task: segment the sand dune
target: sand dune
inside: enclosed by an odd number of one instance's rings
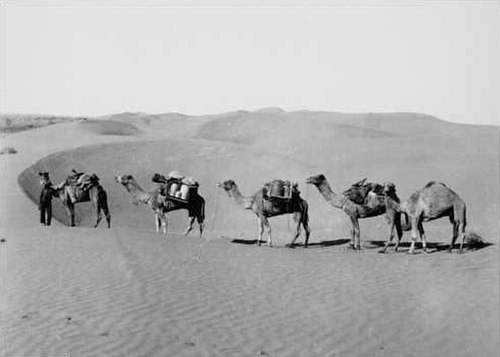
[[[0,237],[2,288],[2,334],[1,355],[121,355],[292,356],[497,356],[499,349],[499,272],[498,247],[499,187],[498,128],[457,125],[419,114],[350,114],[311,112],[286,112],[273,108],[253,112],[240,111],[217,116],[192,117],[176,114],[125,113],[91,120],[85,123],[60,124],[5,136],[5,144],[17,148],[18,154],[1,156]],[[304,185],[305,176],[323,171],[338,192],[364,176],[373,181],[394,181],[402,198],[432,179],[443,181],[458,192],[467,203],[470,228],[481,233],[491,246],[461,255],[443,252],[450,240],[451,226],[444,220],[426,224],[428,239],[434,249],[433,254],[409,256],[403,253],[377,254],[388,231],[383,217],[361,221],[363,252],[355,253],[345,249],[350,226],[345,214],[328,206],[315,188]],[[244,193],[253,193],[266,180],[279,177],[298,180],[303,197],[309,200],[312,232],[310,249],[265,248],[251,245],[257,234],[253,214],[238,209],[233,201],[215,186],[217,179],[234,178]],[[132,173],[143,187],[152,187],[151,176],[156,171],[165,173],[175,168],[188,172],[201,182],[200,193],[207,199],[207,225],[204,239],[179,236],[188,221],[186,211],[171,214],[168,238],[154,232],[153,215],[146,206],[134,206],[127,192],[112,180],[116,174]],[[109,194],[114,227],[91,229],[92,213],[88,204],[82,204],[77,213],[78,228],[69,228],[57,222],[50,229],[38,226],[35,200],[39,191],[36,173],[40,170],[51,171],[54,183],[63,180],[72,168],[97,173]],[[271,220],[280,247],[290,241],[290,218],[279,217]],[[65,211],[55,202],[55,216],[65,223]]]

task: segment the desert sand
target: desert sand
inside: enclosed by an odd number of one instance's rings
[[[0,156],[0,186],[1,355],[70,356],[497,356],[499,352],[499,127],[452,124],[427,115],[406,113],[352,114],[301,111],[288,112],[273,108],[253,112],[241,111],[217,115],[192,117],[180,114],[125,113],[58,124],[2,135],[2,147],[13,147],[18,153]],[[479,233],[490,246],[460,254],[445,252],[451,240],[452,225],[445,219],[425,224],[431,254],[406,255],[410,234],[405,233],[401,252],[378,253],[389,232],[383,216],[361,220],[362,252],[349,251],[350,221],[346,215],[326,203],[315,188],[305,184],[305,177],[323,172],[337,193],[366,176],[372,182],[393,181],[402,200],[431,180],[445,182],[467,202],[468,230]],[[270,219],[279,247],[273,248],[252,245],[257,236],[257,224],[252,212],[242,210],[215,184],[219,180],[233,178],[245,195],[255,192],[267,179],[284,178],[297,181],[303,197],[308,201],[311,229],[310,248],[285,249],[292,235],[291,217],[283,216]],[[195,229],[188,238],[181,235],[187,223],[187,211],[169,213],[169,235],[155,233],[154,215],[146,205],[133,205],[131,197],[113,178],[118,175],[131,173],[145,189],[155,186],[150,180],[154,172],[166,173],[174,169],[187,172],[200,182],[200,193],[207,199],[205,236],[199,240]],[[77,205],[77,227],[67,227],[67,214],[58,201],[53,202],[56,220],[51,227],[40,227],[36,202],[39,191],[37,171],[49,171],[54,184],[64,180],[72,168],[97,174],[108,193],[113,227],[90,228],[95,218],[89,204]]]

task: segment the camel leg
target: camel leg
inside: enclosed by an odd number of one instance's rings
[[[156,232],[159,233],[160,231],[161,222],[160,215],[158,212],[155,212],[155,220]]]
[[[203,218],[198,217],[197,219],[199,227],[200,234],[199,237],[202,238],[202,236],[204,228],[204,223],[202,219]]]
[[[418,233],[417,228],[418,230],[418,221],[417,217],[413,216],[411,218],[411,233],[412,239],[411,244],[409,249],[408,254],[414,254],[415,247],[415,243],[417,239]]]
[[[383,248],[380,252],[381,253],[385,253],[389,246],[391,244],[394,237],[395,224],[394,220],[394,216],[389,219],[391,219],[390,224],[390,233],[388,241],[387,240]]]
[[[73,227],[75,226],[75,213],[74,206],[73,204],[68,202],[68,204],[67,206],[70,219],[70,226]]]
[[[161,216],[160,224],[162,224],[163,228],[163,234],[166,235],[168,230],[168,223],[167,216],[166,214],[162,212]]]
[[[460,232],[461,236],[461,240],[459,253],[463,253],[463,247],[465,240],[465,223],[462,221],[460,221],[458,225],[458,231]]]
[[[310,226],[309,228],[308,222],[302,222],[305,232],[306,237],[305,238],[305,246],[303,247],[307,248],[308,247],[308,243],[311,231]]]
[[[351,217],[352,226],[351,227],[351,242],[350,244],[352,249],[355,249],[355,223],[356,219],[353,217]]]
[[[360,237],[360,231],[359,222],[357,218],[353,217],[351,218],[352,222],[352,239],[353,249],[356,250],[361,250]]]
[[[193,217],[189,217],[188,224],[188,226],[184,234],[186,237],[192,230],[194,225],[195,219],[194,215]]]
[[[402,238],[403,232],[401,224],[401,215],[399,214],[398,213],[395,217],[395,225],[398,239],[397,240],[396,247],[395,245],[394,251],[397,251]]]
[[[104,212],[107,222],[107,227],[110,228],[111,228],[111,216],[108,208],[106,208],[108,207],[104,208]]]
[[[455,243],[458,236],[458,232],[459,227],[458,222],[454,221],[456,222],[452,222],[453,226],[453,232],[451,244],[448,251],[451,253]]]
[[[300,218],[301,218],[299,213],[295,213],[294,212],[293,219],[296,224],[296,228],[294,236],[290,244],[286,245],[289,247],[293,247],[297,239],[300,235],[301,231],[301,223]]]
[[[111,217],[107,203],[108,202],[104,202],[101,207],[102,211],[103,211],[107,221],[107,225],[109,229],[111,226]]]
[[[260,245],[261,245],[262,238],[264,231],[264,222],[262,218],[260,217],[258,218],[259,230],[259,235],[257,240],[257,244]]]
[[[272,236],[271,227],[267,218],[264,218],[263,223],[264,221],[264,226],[265,226],[268,238],[268,240],[267,244],[269,247],[273,246],[273,241]]]
[[[96,212],[96,222],[94,226],[94,228],[98,228],[97,227],[102,219],[101,208],[98,204],[96,204],[94,205]]]
[[[422,244],[423,252],[426,253],[427,253],[426,244],[426,239],[425,232],[423,228],[422,221],[420,221],[418,225],[418,228],[421,240],[422,240]]]

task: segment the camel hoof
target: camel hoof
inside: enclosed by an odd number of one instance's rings
[[[387,253],[386,252],[386,249],[381,249],[383,250],[379,250],[378,253],[383,254]]]
[[[286,245],[287,248],[291,248],[291,249],[295,248],[295,244],[291,243],[287,244]]]

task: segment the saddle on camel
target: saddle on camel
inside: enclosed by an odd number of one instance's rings
[[[191,177],[184,174],[178,171],[172,171],[166,176],[156,173],[152,176],[152,181],[160,185],[160,194],[171,199],[183,202],[187,202],[198,193],[199,183]]]
[[[366,177],[364,179],[351,185],[351,187],[343,193],[348,199],[357,204],[362,205],[366,203],[366,199],[371,192],[377,196],[383,196],[383,185],[376,183],[366,182]]]
[[[298,184],[287,180],[279,180],[278,179],[265,183],[263,187],[263,198],[267,200],[274,201],[290,201],[293,199],[298,197],[300,193],[298,189]]]
[[[68,176],[68,177],[64,183],[73,189],[67,191],[73,203],[79,202],[90,201],[89,189],[94,186],[99,184],[99,177],[95,174],[87,174],[83,172],[78,172],[74,169],[72,169],[72,174]]]

